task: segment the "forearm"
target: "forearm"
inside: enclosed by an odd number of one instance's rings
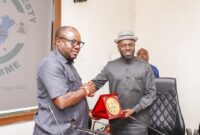
[[[150,106],[155,100],[157,96],[156,97],[156,92],[151,93],[147,94],[144,96],[143,97],[139,102],[137,105],[135,105],[133,109],[134,109],[136,113],[143,109],[144,109]]]
[[[95,84],[96,91],[97,90],[104,86],[104,84],[108,81],[106,80],[98,80],[92,79],[94,80],[90,80]]]
[[[87,93],[86,92],[84,89],[79,89],[81,90],[74,91],[70,91],[68,92],[64,95],[58,97],[54,99],[53,100],[54,104],[60,109],[62,110],[68,107],[70,107],[78,103],[85,98]]]
[[[104,86],[104,85],[108,80],[107,71],[105,67],[101,72],[101,73],[98,74],[95,78],[91,80],[95,85],[96,90],[97,90]]]
[[[150,66],[148,66],[147,69],[146,74],[145,89],[146,89],[145,92],[144,96],[140,99],[139,103],[132,109],[134,109],[136,113],[143,109],[147,108],[148,107],[153,104],[153,103],[155,100],[157,96],[156,85],[155,87],[155,82],[152,70]]]

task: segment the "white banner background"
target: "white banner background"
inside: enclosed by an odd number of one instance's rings
[[[52,14],[53,0],[0,0],[0,64],[0,111],[14,109],[29,107],[37,105],[37,100],[36,96],[37,92],[36,81],[36,69],[41,59],[50,51],[51,45],[51,34]]]

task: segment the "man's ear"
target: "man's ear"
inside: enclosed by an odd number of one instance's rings
[[[65,48],[65,44],[61,42],[60,45],[61,48]]]
[[[59,46],[61,43],[60,39],[58,38],[56,38],[55,41],[55,46],[58,47],[59,47]]]

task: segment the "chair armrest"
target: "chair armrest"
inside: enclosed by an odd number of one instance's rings
[[[194,129],[193,135],[199,135],[198,129]]]

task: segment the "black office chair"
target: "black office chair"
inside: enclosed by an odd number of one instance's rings
[[[175,78],[157,78],[155,81],[156,86],[157,90],[157,98],[153,105],[151,107],[150,113],[151,117],[150,126],[163,133],[166,135],[185,135],[185,127],[184,120],[182,116],[179,104],[177,91],[176,80]],[[159,135],[161,134],[150,129],[149,130],[149,135]]]

